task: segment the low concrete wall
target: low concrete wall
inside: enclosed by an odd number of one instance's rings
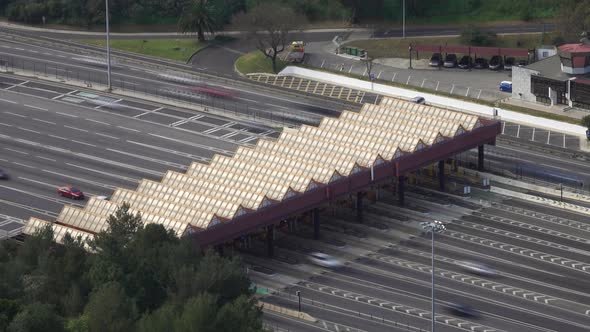
[[[275,305],[260,301],[257,304],[265,310],[276,312],[280,314],[300,319],[312,322],[316,323],[315,322],[318,320],[308,314],[303,312],[299,312],[295,310],[290,309]]]
[[[418,95],[423,96],[429,104],[442,107],[454,109],[488,117],[493,117],[493,107],[443,96],[415,91],[391,86],[357,79],[321,71],[317,71],[293,66],[289,66],[279,73],[279,75],[285,75],[296,76],[338,85],[360,90],[368,91],[388,96],[406,98],[412,98]],[[585,136],[586,127],[580,126],[506,110],[497,107],[498,116],[503,120],[550,130],[557,131],[579,136]]]

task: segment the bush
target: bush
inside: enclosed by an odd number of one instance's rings
[[[581,120],[581,125],[585,127],[590,130],[590,115],[585,115]]]
[[[475,46],[494,46],[497,42],[497,34],[489,31],[483,31],[476,27],[471,26],[463,31],[461,35],[461,41],[465,44]]]

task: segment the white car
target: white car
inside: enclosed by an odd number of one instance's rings
[[[459,262],[458,265],[462,267],[465,271],[482,276],[493,277],[497,276],[497,272],[495,270],[488,266],[484,264],[467,261],[462,261],[464,262]]]
[[[343,266],[343,263],[337,259],[327,254],[318,252],[314,252],[309,255],[309,259],[312,263],[323,267],[330,268],[338,268]]]

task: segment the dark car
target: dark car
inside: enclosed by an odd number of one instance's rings
[[[507,57],[504,66],[505,71],[506,70],[512,70],[512,68],[515,64],[515,58],[511,57]]]
[[[442,57],[440,53],[434,53],[431,57],[429,64],[430,66],[434,67],[438,67],[442,65],[443,63]]]
[[[420,104],[424,104],[425,102],[425,98],[420,96],[417,96],[409,100],[412,102]]]
[[[444,67],[447,68],[453,68],[457,66],[457,58],[456,54],[452,54],[451,52],[451,54],[447,54],[447,55],[444,62]]]
[[[58,187],[58,194],[61,196],[73,199],[80,199],[80,200],[84,199],[84,193],[80,190],[72,186],[69,185],[67,186]]]
[[[519,60],[518,62],[518,66],[521,67],[525,66],[529,63],[528,62],[527,60]]]
[[[502,68],[502,59],[500,56],[496,55],[491,57],[489,64],[489,69],[494,70],[498,70]]]
[[[479,317],[479,313],[470,306],[465,304],[454,303],[450,303],[452,304],[449,304],[449,312],[457,316],[466,317],[476,318]]]
[[[458,67],[462,69],[468,69],[471,67],[472,63],[472,57],[466,55],[461,58],[458,64]]]
[[[0,171],[0,179],[7,180],[9,179],[9,175],[4,171],[1,168]]]
[[[477,69],[483,69],[488,67],[488,64],[486,59],[484,58],[476,58],[473,67]]]

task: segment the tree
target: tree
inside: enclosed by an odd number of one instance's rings
[[[250,12],[238,14],[234,19],[234,25],[248,29],[256,41],[257,47],[264,55],[272,61],[273,72],[277,73],[277,58],[280,53],[284,51],[289,39],[291,31],[295,30],[304,23],[304,18],[297,15],[292,8],[277,2],[262,2],[254,7]]]
[[[139,213],[134,214],[130,212],[130,206],[124,203],[116,212],[107,219],[108,228],[102,231],[95,236],[94,240],[89,243],[90,247],[97,253],[93,257],[89,273],[91,282],[97,287],[111,281],[123,281],[129,266],[129,255],[125,253],[135,233],[144,226]]]
[[[175,321],[178,317],[175,306],[171,304],[165,304],[157,310],[152,312],[148,314],[144,314],[141,319],[137,322],[136,327],[136,331],[147,332],[169,332],[171,329],[171,325],[173,325]]]
[[[197,32],[198,42],[205,42],[205,32],[214,33],[219,27],[220,12],[213,0],[186,0],[184,3],[184,9],[178,22],[178,26],[182,33]]]
[[[53,332],[60,332],[65,331],[62,318],[56,314],[52,307],[48,305],[39,303],[34,303],[24,307],[23,310],[18,313],[8,327],[8,332],[36,332],[40,331]]]
[[[582,32],[590,32],[590,0],[566,0],[561,2],[560,10],[558,16],[558,22],[557,27],[562,37],[567,41],[571,42],[578,41]]]
[[[590,115],[588,115],[584,116],[581,120],[582,127],[583,126],[585,126],[589,131],[590,129]]]
[[[132,329],[134,320],[136,316],[136,311],[131,299],[128,298],[120,284],[113,282],[104,285],[92,294],[90,300],[85,309],[85,316],[87,320],[89,332],[126,332]]]
[[[181,316],[176,321],[174,331],[183,332],[190,332],[194,331],[205,332],[223,332],[216,328],[215,324],[216,322],[215,318],[218,310],[217,300],[215,296],[207,293],[203,293],[196,297],[192,298],[186,302]],[[242,331],[242,329],[238,329],[237,331]]]
[[[262,309],[256,305],[256,300],[244,295],[242,295],[232,302],[226,304],[217,312],[216,326],[219,331],[225,331],[229,332],[233,331],[250,332],[263,331],[262,320]]]

